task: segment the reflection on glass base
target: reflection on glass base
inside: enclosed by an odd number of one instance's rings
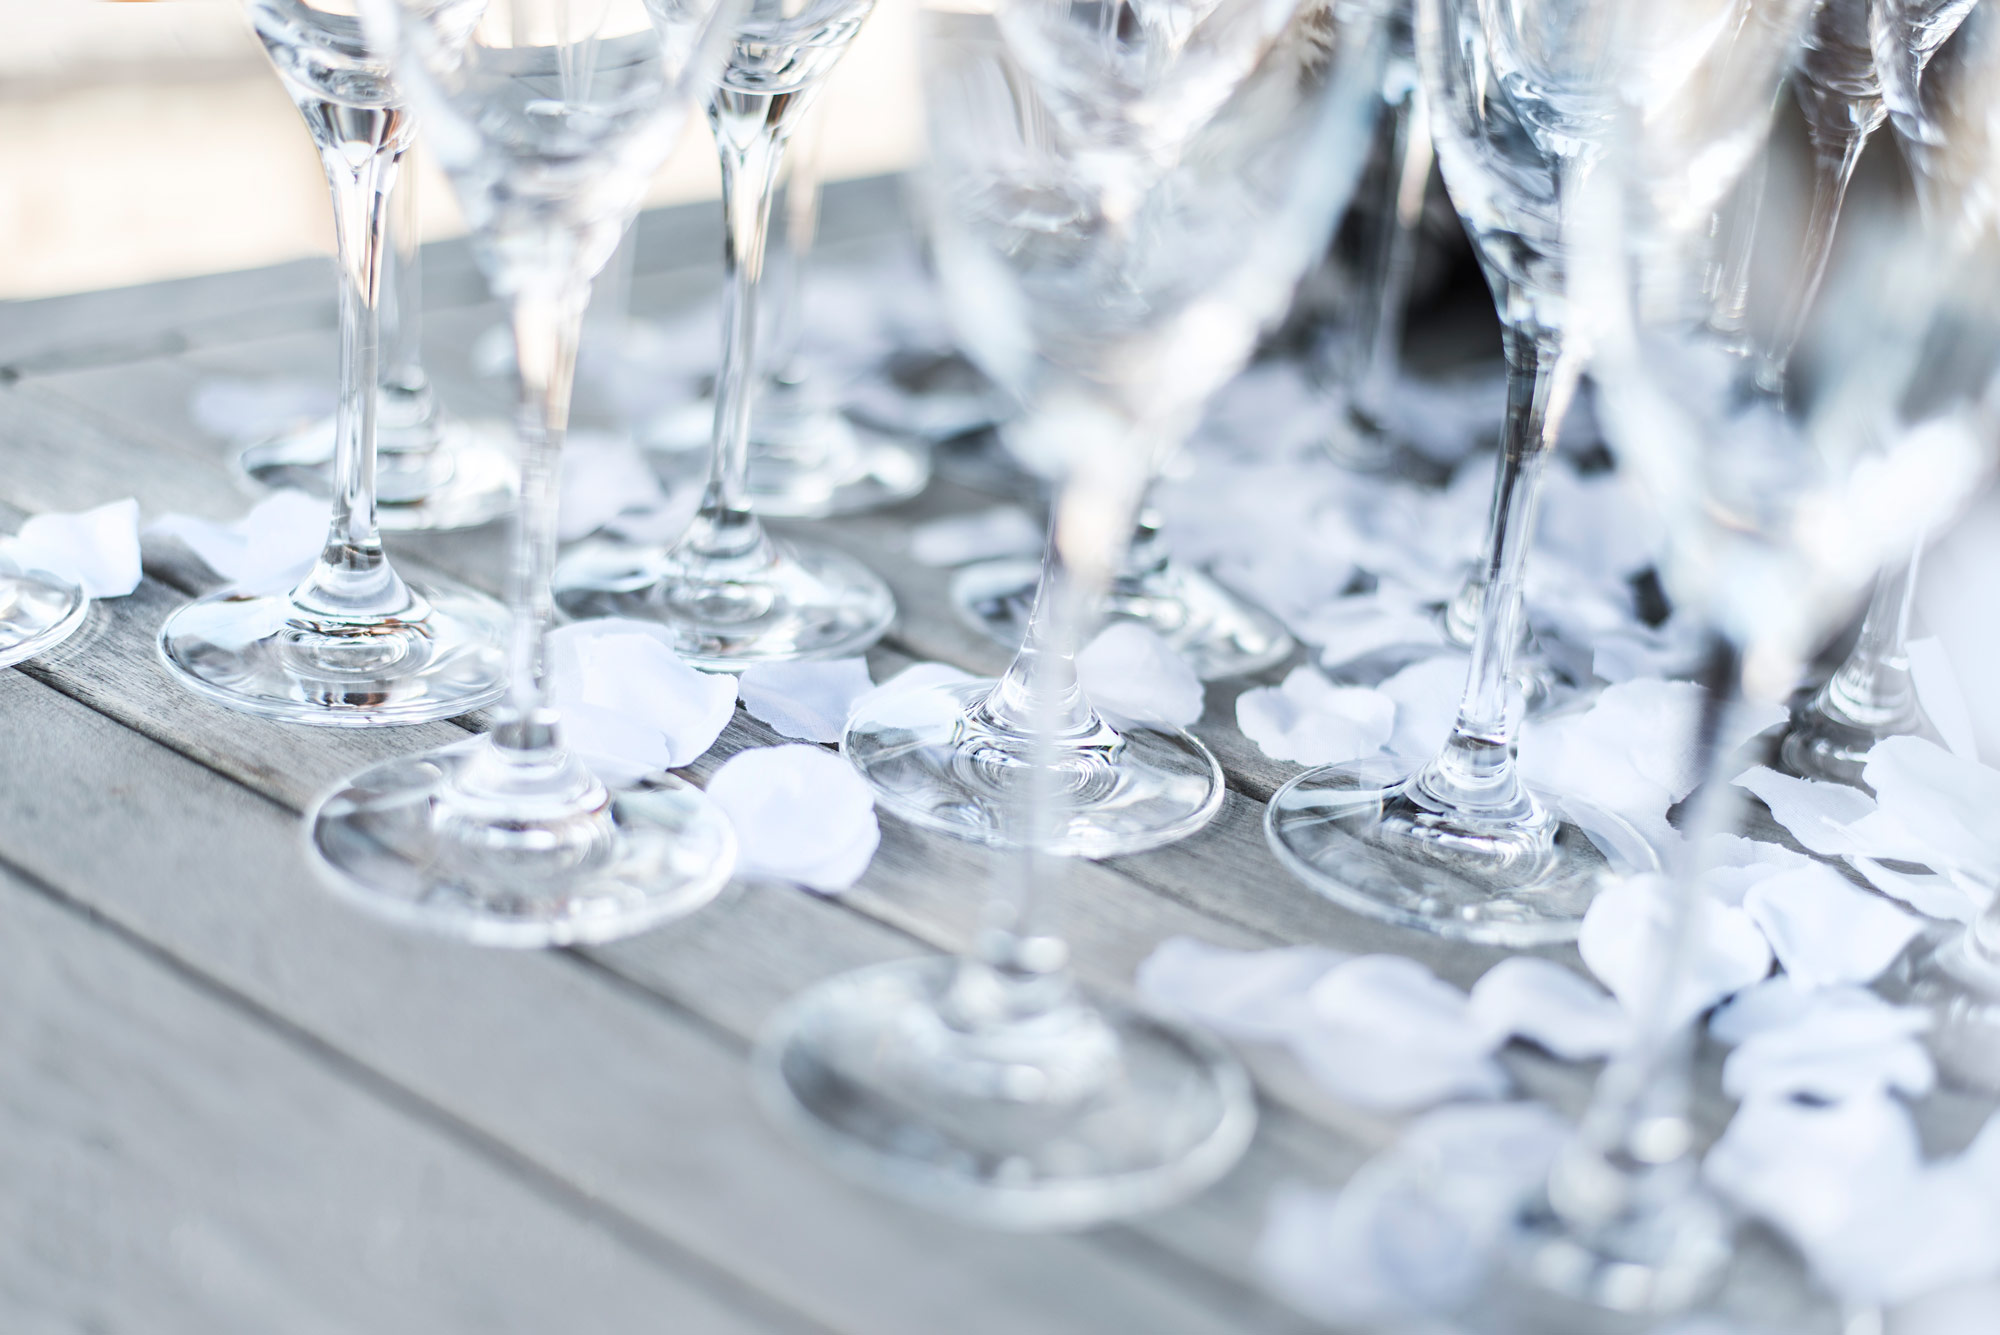
[[[1844,718],[1826,706],[1823,692],[1798,711],[1780,746],[1780,763],[1787,772],[1809,779],[1840,783],[1870,791],[1862,776],[1870,750],[1888,736],[1914,734],[1937,740],[1921,718],[1904,718],[1878,728],[1867,727]]]
[[[1293,779],[1274,795],[1266,810],[1266,837],[1281,862],[1307,885],[1345,907],[1387,921],[1456,939],[1513,947],[1574,941],[1591,900],[1607,879],[1660,870],[1657,853],[1628,822],[1581,800],[1536,793],[1541,821],[1536,826],[1445,819],[1405,796],[1407,778],[1379,759],[1312,770]]]
[[[872,785],[880,805],[907,821],[965,839],[997,846],[1018,846],[1028,840],[1022,791],[1036,748],[1034,740],[999,728],[982,709],[994,680],[942,684],[893,694],[858,706],[849,720],[841,751]],[[1053,853],[1095,859],[1131,854],[1170,844],[1203,828],[1220,808],[1224,787],[1220,764],[1201,742],[1183,730],[1094,720],[1092,727],[1059,740],[1057,758],[1061,786],[1055,798],[1057,828],[1035,837]]]
[[[1935,927],[1914,942],[1880,983],[1880,990],[1894,1001],[1924,1008],[1932,1014],[1932,1025],[1925,1037],[1945,1078],[1959,1087],[2000,1095],[2000,954],[1978,943],[1977,924],[1962,928],[1946,925]]]
[[[462,420],[446,417],[439,424],[434,448],[421,452],[381,449],[377,458],[378,523],[382,530],[393,532],[456,530],[481,525],[503,516],[512,505],[517,485],[516,450],[514,430],[503,421],[487,419]],[[252,484],[269,489],[294,489],[329,500],[333,492],[334,422],[326,417],[292,434],[249,447],[238,457],[237,468]]]
[[[0,556],[0,668],[11,666],[53,648],[71,636],[88,617],[90,601],[79,587],[42,571],[15,572],[5,558]]]
[[[949,958],[926,958],[870,968],[834,978],[794,999],[771,1021],[754,1060],[757,1091],[772,1116],[848,1177],[932,1210],[989,1227],[1019,1230],[1077,1229],[1166,1207],[1212,1184],[1237,1161],[1251,1138],[1257,1115],[1249,1081],[1235,1060],[1207,1036],[1107,1002],[1084,1006],[1073,1000],[1025,1020],[975,1027],[959,1022],[954,984],[964,966]]]
[[[1518,1223],[1503,1265],[1505,1280],[1494,1307],[1507,1316],[1494,1325],[1512,1335],[1636,1335],[1657,1329],[1659,1319],[1691,1310],[1718,1293],[1731,1261],[1733,1231],[1726,1211],[1696,1183],[1690,1181],[1672,1197],[1622,1226],[1607,1226],[1594,1244],[1567,1228],[1542,1199]]]
[[[929,444],[918,438],[888,433],[857,423],[831,406],[821,405],[779,414],[760,402],[752,430],[746,494],[752,510],[764,516],[810,518],[869,512],[912,498],[927,486],[931,470]],[[665,413],[649,424],[643,438],[665,480],[675,486],[700,486],[710,473],[714,402],[706,397]]]
[[[491,744],[482,737],[448,749],[389,761],[366,770],[321,800],[307,816],[310,847],[322,878],[337,894],[372,914],[409,926],[488,946],[533,947],[607,942],[640,932],[700,909],[717,897],[735,865],[735,837],[726,817],[696,788],[664,772],[609,789],[592,781],[574,801],[480,805],[460,795],[458,780]]]
[[[1250,674],[1281,664],[1293,653],[1295,641],[1275,617],[1234,594],[1203,573],[1169,559],[1156,569],[1118,580],[1104,610],[1108,620],[1135,621],[1162,636],[1206,681]],[[1035,560],[998,560],[966,567],[952,581],[950,596],[955,611],[967,625],[1010,649],[1023,641],[1041,575],[1041,565]]]
[[[504,690],[508,614],[496,600],[470,590],[430,583],[409,586],[413,605],[403,617],[354,622],[304,613],[287,594],[253,594],[223,590],[186,605],[168,618],[159,635],[159,650],[169,669],[189,690],[233,709],[289,723],[349,727],[403,725],[456,717],[497,701]]]
[[[678,549],[643,547],[598,538],[575,546],[558,561],[554,582],[557,604],[567,616],[582,619],[617,616],[662,623],[674,632],[676,653],[694,667],[733,672],[755,664],[852,657],[871,647],[887,629],[895,614],[894,598],[882,580],[857,561],[827,548],[771,541],[768,558],[755,563],[687,562]]]

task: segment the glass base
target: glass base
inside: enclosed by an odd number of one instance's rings
[[[157,641],[162,658],[181,683],[198,694],[233,709],[284,722],[324,726],[384,726],[420,723],[460,716],[497,701],[504,691],[509,614],[497,601],[471,590],[432,583],[408,586],[414,604],[404,615],[374,621],[316,617],[299,609],[289,594],[256,595],[223,589],[178,609],[164,623]]]
[[[684,556],[680,548],[641,547],[600,539],[576,545],[558,562],[554,582],[557,605],[571,618],[625,617],[662,623],[674,631],[674,650],[693,667],[731,672],[759,663],[843,658],[861,654],[883,636],[895,614],[894,598],[882,580],[857,561],[828,548],[771,541],[766,559],[737,565]]]
[[[1944,1076],[1957,1086],[1990,1094],[2000,1094],[2000,955],[1979,945],[1975,926],[1934,928],[1914,943],[1882,980],[1880,990],[1898,1003],[1923,1007],[1932,1013],[1932,1025],[1925,1037]]]
[[[1657,853],[1628,822],[1578,799],[1535,794],[1535,808],[1525,821],[1451,819],[1408,796],[1409,776],[1398,775],[1382,760],[1368,760],[1312,770],[1293,779],[1275,794],[1266,809],[1266,837],[1281,862],[1306,885],[1347,908],[1383,920],[1456,939],[1510,947],[1574,941],[1586,910],[1605,879],[1660,870]]]
[[[946,683],[891,695],[856,710],[849,720],[841,751],[872,785],[881,806],[907,821],[965,839],[997,846],[1018,846],[1027,841],[1020,795],[1036,750],[1035,740],[997,728],[982,709],[994,680]],[[1043,846],[1060,855],[1097,859],[1142,852],[1174,842],[1200,830],[1219,810],[1225,788],[1219,763],[1203,744],[1186,731],[1097,721],[1093,727],[1059,740],[1060,789],[1055,799],[1059,828],[1042,838]]]
[[[1234,594],[1202,572],[1190,569],[1168,558],[1159,568],[1119,580],[1106,604],[1106,619],[1138,622],[1162,636],[1205,681],[1247,675],[1276,666],[1291,656],[1296,642],[1275,617]],[[1023,641],[1043,569],[1036,560],[997,560],[967,567],[953,579],[949,598],[963,622],[996,642],[1015,648]]]
[[[1733,1254],[1733,1230],[1727,1211],[1697,1183],[1690,1182],[1674,1199],[1594,1242],[1567,1228],[1542,1198],[1517,1224],[1505,1262],[1505,1295],[1496,1306],[1514,1315],[1505,1328],[1542,1335],[1607,1335],[1615,1331],[1651,1331],[1660,1318],[1689,1311],[1719,1292]]]
[[[810,518],[859,513],[883,508],[914,497],[927,486],[931,473],[929,449],[924,441],[863,426],[826,404],[776,416],[760,404],[753,422],[746,494],[751,510],[764,516]],[[709,475],[714,402],[703,398],[663,415],[651,424],[642,439],[670,485],[699,487]]]
[[[530,947],[601,943],[632,935],[693,912],[715,899],[735,866],[735,837],[727,820],[699,790],[664,772],[609,789],[586,775],[553,797],[522,794],[511,800],[469,797],[463,781],[474,767],[493,763],[495,748],[481,737],[452,748],[376,764],[319,801],[307,817],[309,845],[322,879],[343,898],[390,921],[485,946]],[[576,768],[560,756],[552,771]]]
[[[434,446],[424,451],[379,450],[377,460],[377,512],[380,529],[392,532],[455,530],[483,525],[506,514],[514,502],[517,484],[515,434],[506,422],[487,419],[464,420],[446,417],[437,424]],[[294,489],[329,500],[333,493],[334,422],[326,417],[293,433],[246,448],[237,460],[238,471],[253,484],[270,489]]]
[[[879,966],[835,977],[787,1003],[762,1036],[753,1068],[760,1098],[775,1118],[840,1171],[869,1186],[946,1215],[991,1227],[1019,1230],[1075,1229],[1164,1208],[1212,1184],[1232,1167],[1249,1143],[1257,1117],[1250,1083],[1238,1063],[1209,1037],[1107,1002],[1086,1007],[1072,1000],[1024,1020],[971,1027],[956,1021],[961,963],[937,956]]]
[[[1836,782],[1870,791],[1862,777],[1870,750],[1885,737],[1904,734],[1930,735],[1921,720],[1906,719],[1882,728],[1870,728],[1842,718],[1824,707],[1822,697],[1817,696],[1797,712],[1780,746],[1780,765],[1788,772],[1807,779]]]
[[[78,586],[41,571],[18,572],[0,573],[0,668],[8,667],[53,648],[67,639],[85,622],[91,602]]]

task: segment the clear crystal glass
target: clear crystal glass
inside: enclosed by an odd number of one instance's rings
[[[88,617],[90,602],[80,587],[50,572],[20,568],[0,552],[0,668],[10,666],[56,647],[77,631]]]
[[[759,377],[758,300],[774,186],[787,138],[872,7],[872,0],[819,0],[800,6],[781,0],[750,0],[708,108],[722,162],[725,247],[724,347],[717,384],[712,467],[703,502],[687,532],[672,547],[642,547],[600,537],[567,552],[556,573],[557,601],[573,617],[621,616],[660,621],[674,631],[677,652],[693,665],[735,671],[756,663],[847,657],[862,652],[880,638],[895,614],[888,586],[860,563],[829,547],[772,538],[758,519],[747,490],[753,408]]]
[[[400,922],[490,945],[527,946],[611,940],[693,911],[714,898],[733,868],[735,841],[726,818],[694,787],[662,772],[627,783],[606,783],[564,747],[546,676],[545,637],[553,615],[550,579],[556,551],[557,469],[590,282],[610,259],[653,171],[664,161],[719,59],[729,8],[674,0],[610,0],[581,7],[566,0],[363,0],[369,38],[395,54],[397,71],[429,126],[430,143],[457,192],[482,270],[511,309],[520,391],[521,494],[507,585],[512,622],[507,693],[490,732],[452,747],[374,766],[321,799],[307,816],[310,847],[329,886],[363,908]]]
[[[305,580],[286,594],[223,589],[176,611],[161,628],[158,649],[184,686],[231,708],[289,722],[334,726],[406,724],[457,716],[492,703],[503,690],[506,613],[493,598],[443,581],[407,582],[392,568],[381,546],[376,493],[381,280],[388,193],[412,134],[411,114],[381,52],[365,36],[344,0],[248,0],[252,23],[320,149],[333,195],[341,303],[340,394],[335,422],[331,525],[323,553]]]
[[[516,485],[511,424],[496,419],[460,417],[443,410],[422,363],[421,281],[415,152],[407,151],[389,188],[388,245],[383,252],[375,475],[378,524],[387,532],[445,530],[474,527],[500,518],[512,506]],[[241,473],[258,486],[333,496],[336,419],[326,417],[246,448],[236,462]]]
[[[894,810],[935,813],[949,800],[977,802],[987,814],[981,833],[1028,849],[967,958],[896,963],[832,979],[788,1003],[761,1039],[755,1070],[767,1106],[832,1163],[873,1186],[959,1217],[1008,1228],[1078,1227],[1170,1204],[1223,1174],[1246,1146],[1256,1117],[1246,1076],[1218,1045],[1192,1031],[1080,991],[1034,890],[1061,872],[1054,854],[1104,846],[1081,831],[1124,813],[1131,758],[1195,745],[1182,734],[1111,725],[1077,695],[1070,654],[1113,580],[1153,462],[1188,429],[1206,397],[1241,365],[1321,247],[1357,173],[1373,111],[1383,41],[1376,12],[1224,0],[1201,11],[1139,9],[1111,30],[1100,6],[1057,0],[1003,0],[996,12],[961,5],[925,12],[924,54],[933,159],[927,187],[946,298],[972,355],[1028,405],[1014,443],[1058,482],[1052,564],[1022,658],[1003,681],[932,693],[889,693],[899,707],[856,712],[843,746]]]

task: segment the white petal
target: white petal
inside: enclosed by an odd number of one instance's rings
[[[870,786],[845,760],[815,745],[792,744],[744,750],[731,757],[711,778],[706,791],[734,824],[739,844],[738,873],[797,883],[826,894],[849,888],[865,870],[880,839]]]
[[[4,543],[5,554],[23,569],[46,571],[81,587],[86,596],[93,598],[128,596],[137,586],[142,575],[137,500],[127,498],[78,513],[51,513],[35,515],[24,522],[16,536]]]
[[[1136,622],[1115,622],[1100,633],[1075,658],[1079,686],[1093,705],[1114,718],[1153,726],[1186,727],[1199,720],[1204,706],[1204,687],[1191,665],[1156,633]]]
[[[1304,946],[1248,951],[1231,950],[1182,936],[1168,939],[1141,963],[1134,978],[1139,994],[1149,1003],[1193,1018],[1232,1037],[1277,1043],[1314,1022],[1314,1014],[1307,997],[1313,984],[1348,956],[1322,947]]]
[[[1493,967],[1471,988],[1470,1005],[1474,1021],[1489,1035],[1527,1040],[1566,1060],[1579,1061],[1609,1056],[1630,1040],[1631,1024],[1619,1003],[1564,966],[1535,956],[1512,956]]]
[[[1781,966],[1801,987],[1809,989],[1844,983],[1867,983],[1879,975],[1902,951],[1921,928],[1921,922],[1878,896],[1861,890],[1826,864],[1814,864],[1765,878],[1747,890],[1742,907],[1763,930]]]
[[[1377,752],[1394,733],[1396,706],[1391,697],[1373,688],[1333,686],[1313,667],[1297,667],[1279,687],[1253,688],[1238,697],[1236,709],[1239,728],[1271,758],[1311,765],[1342,763]]]
[[[1874,811],[1876,803],[1859,789],[1836,783],[1801,779],[1761,766],[1750,769],[1732,781],[1760,798],[1770,810],[1773,818],[1807,849],[1827,856],[1868,851],[1858,847],[1847,826]]]
[[[838,660],[759,664],[746,669],[738,678],[739,695],[749,712],[785,736],[823,743],[839,743],[853,702],[874,688],[864,658]]]
[[[561,626],[550,632],[548,655],[552,700],[560,713],[582,705],[628,721],[631,728],[660,736],[668,769],[687,765],[708,751],[734,712],[737,684],[728,675],[701,672],[684,663],[673,651],[670,632],[655,623],[608,617]]]
[[[1667,955],[1675,896],[1682,892],[1663,876],[1639,876],[1608,886],[1593,900],[1580,929],[1578,947],[1588,968],[1631,1011],[1653,1004],[1658,962]],[[1694,948],[1687,976],[1680,979],[1669,1008],[1675,1022],[1685,1022],[1737,992],[1761,980],[1769,973],[1773,957],[1762,933],[1742,909],[1717,902],[1703,892],[1694,900]]]

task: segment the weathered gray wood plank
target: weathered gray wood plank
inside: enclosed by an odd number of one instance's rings
[[[0,940],[9,943],[0,985],[0,1233],[0,1325],[12,1332],[143,1331],[159,1335],[288,1332],[541,1332],[569,1328],[585,1312],[594,1331],[683,1331],[727,1335],[819,1329],[739,1293],[729,1297],[631,1247],[585,1206],[469,1150],[460,1138],[357,1084],[352,1070],[249,1015],[215,990],[0,867]]]

